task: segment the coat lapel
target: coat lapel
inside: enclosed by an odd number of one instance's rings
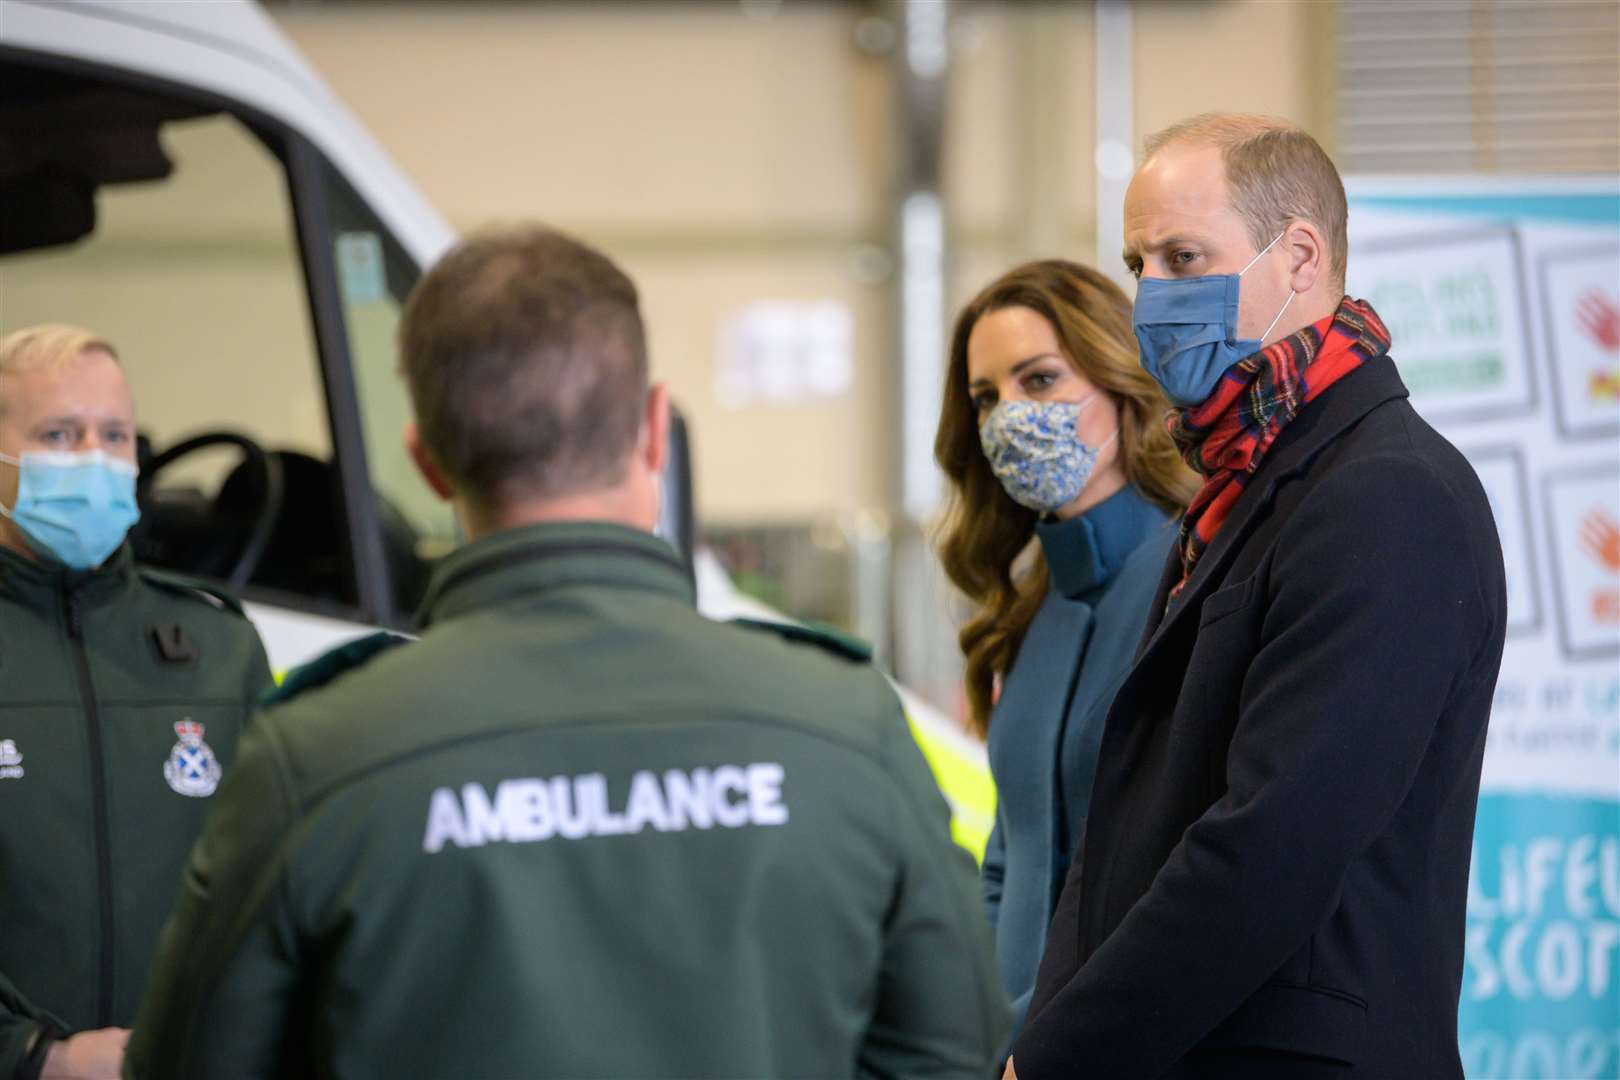
[[[1178,544],[1173,543],[1163,569],[1141,637],[1133,657],[1133,663],[1141,658],[1165,617],[1167,605],[1171,591],[1181,575],[1181,563]]]
[[[1046,810],[1057,802],[1057,780],[1061,762],[1061,747],[1073,692],[1094,622],[1092,608],[1054,593],[1048,597],[1029,628],[996,707],[996,715],[1008,718],[1008,726],[993,720],[989,736],[992,756],[1005,760],[1002,775],[1028,776],[1035,788],[1018,796],[1041,807],[1051,834],[1042,839],[1049,851],[1055,846],[1058,814]]]
[[[1389,356],[1371,360],[1327,390],[1284,429],[1235,504],[1220,531],[1199,560],[1189,580],[1167,612],[1165,606],[1170,590],[1180,578],[1180,552],[1173,548],[1160,583],[1145,639],[1138,651],[1132,676],[1142,669],[1178,625],[1201,610],[1203,598],[1215,583],[1224,581],[1226,569],[1252,531],[1267,518],[1278,486],[1310,465],[1316,456],[1377,406],[1408,394]]]

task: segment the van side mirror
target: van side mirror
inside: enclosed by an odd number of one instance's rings
[[[95,229],[96,211],[93,186],[69,177],[35,174],[0,182],[0,255],[72,243],[89,235]]]
[[[656,534],[673,545],[691,573],[693,567],[696,537],[692,457],[688,427],[680,411],[672,405],[668,453],[663,476],[663,497]]]

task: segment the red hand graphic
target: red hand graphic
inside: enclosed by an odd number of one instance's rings
[[[1580,298],[1576,305],[1574,313],[1577,324],[1592,340],[1607,351],[1620,354],[1620,303],[1597,289],[1593,289]]]
[[[1602,509],[1593,509],[1584,517],[1578,536],[1582,549],[1612,573],[1620,574],[1620,523]]]

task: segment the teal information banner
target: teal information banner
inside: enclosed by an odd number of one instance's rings
[[[1392,330],[1392,354],[1419,411],[1469,457],[1491,501],[1508,577],[1508,634],[1487,742],[1466,923],[1466,957],[1459,1007],[1459,1044],[1468,1080],[1620,1080],[1620,178],[1350,178],[1349,294],[1371,301]]]
[[[1494,794],[1481,798],[1469,908],[1467,954],[1460,1015],[1464,1068],[1471,1077],[1613,1078],[1620,1067],[1620,896],[1620,808],[1612,800]]]

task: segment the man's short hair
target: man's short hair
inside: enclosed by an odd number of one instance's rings
[[[612,486],[622,478],[640,431],[648,382],[645,338],[635,285],[607,257],[573,238],[543,226],[519,226],[482,232],[457,245],[417,284],[406,303],[399,333],[402,372],[410,390],[422,445],[458,493],[484,508],[553,498]]]
[[[1329,249],[1331,274],[1339,287],[1344,285],[1347,254],[1347,205],[1342,181],[1331,159],[1311,135],[1281,118],[1256,115],[1212,112],[1181,121],[1150,136],[1145,143],[1145,160],[1170,145],[1190,143],[1214,146],[1221,152],[1233,206],[1245,220],[1257,251],[1272,241],[1290,220],[1306,220],[1320,229]]]
[[[59,366],[90,350],[100,350],[118,361],[118,354],[112,345],[88,329],[66,324],[40,324],[13,332],[0,338],[0,374],[15,374],[43,367]]]
[[[56,368],[90,350],[100,350],[119,362],[118,354],[111,344],[90,330],[67,324],[40,324],[15,331],[0,338],[0,376],[17,374],[42,368]],[[0,392],[0,412],[4,411],[6,403],[4,394]]]

